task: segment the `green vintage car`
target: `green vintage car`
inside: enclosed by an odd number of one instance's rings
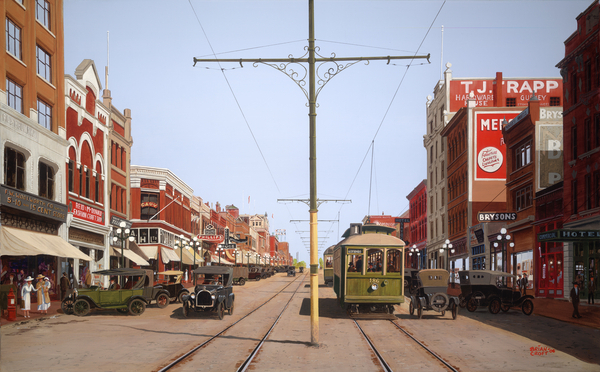
[[[120,268],[116,269],[98,271],[93,273],[99,275],[106,275],[115,278],[118,283],[124,283],[123,288],[115,289],[103,289],[97,286],[93,286],[89,288],[74,290],[70,299],[72,302],[72,310],[75,315],[81,316],[85,316],[93,309],[114,309],[122,313],[128,313],[132,315],[140,315],[145,311],[146,305],[155,299],[160,308],[169,304],[169,292],[159,287],[153,287],[153,270]]]

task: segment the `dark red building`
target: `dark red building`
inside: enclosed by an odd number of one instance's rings
[[[425,179],[406,197],[409,201],[410,237],[409,242],[411,246],[407,246],[408,258],[406,262],[406,267],[417,268],[426,268],[426,260],[427,254],[426,250],[427,240],[427,186]]]

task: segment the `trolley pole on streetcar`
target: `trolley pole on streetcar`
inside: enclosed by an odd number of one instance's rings
[[[318,283],[318,221],[317,214],[318,210],[317,197],[316,160],[316,99],[322,88],[336,75],[347,68],[363,60],[368,64],[370,60],[387,60],[389,65],[390,60],[409,59],[407,60],[425,59],[429,62],[430,55],[365,57],[337,57],[333,54],[328,58],[324,58],[317,53],[315,47],[314,22],[314,0],[309,0],[309,28],[308,49],[306,54],[299,58],[292,58],[248,59],[200,59],[194,58],[194,66],[199,62],[229,62],[238,63],[243,67],[244,62],[253,63],[255,67],[259,64],[264,64],[282,72],[292,79],[303,91],[308,99],[309,105],[309,171],[310,203],[309,208],[310,220],[310,276],[311,298],[311,344],[316,346],[319,342]],[[319,63],[319,68],[326,63],[332,63],[331,68],[327,68],[318,79],[320,87],[316,90],[316,63]],[[308,71],[303,75],[288,67],[291,63],[301,65],[306,70],[302,63],[308,63]],[[307,76],[309,81],[309,87],[308,91],[304,88]]]

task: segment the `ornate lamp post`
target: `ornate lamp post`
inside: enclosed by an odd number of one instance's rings
[[[217,247],[217,249],[216,249],[218,253],[219,257],[219,266],[221,263],[221,253],[223,250],[223,248]]]
[[[248,260],[247,262],[247,266],[249,269],[249,263],[250,253],[249,252],[247,253],[246,254]]]
[[[116,231],[116,235],[112,237],[114,242],[121,241],[121,268],[124,268],[124,246],[125,240],[134,241],[135,237],[133,236],[129,236],[130,232],[129,228],[125,229],[126,225],[125,221],[121,221],[119,225],[120,226]],[[119,285],[123,286],[123,276],[120,276],[121,284]],[[112,226],[111,229],[112,231]]]
[[[187,243],[183,234],[180,234],[179,239],[181,240],[176,240],[174,244],[175,248],[180,248],[180,263],[179,268],[182,272],[183,270],[183,256],[182,252],[184,245],[188,244]]]
[[[447,262],[446,268],[449,272],[450,271],[449,264],[449,258],[450,250],[454,251],[452,248],[453,246],[447,238],[445,241],[445,242],[440,250],[441,254],[442,252],[443,254],[444,250],[447,250],[446,255],[446,264]]]
[[[239,251],[239,250],[237,247],[234,251],[235,265],[236,267],[237,265],[237,258]]]
[[[418,252],[416,245],[417,244],[413,244],[413,245],[410,249],[409,256],[413,256],[414,253]],[[411,258],[411,267],[412,267],[414,262],[413,259],[414,258]],[[416,259],[416,256],[415,257]]]
[[[501,264],[502,272],[506,272],[506,244],[511,240],[511,236],[507,234],[507,232],[506,228],[502,228],[499,235],[497,236],[497,240],[498,241],[494,242],[494,247],[496,247],[497,248],[499,244],[501,244],[502,260]],[[510,248],[514,247],[514,243],[510,241]]]

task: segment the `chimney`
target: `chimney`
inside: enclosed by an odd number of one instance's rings
[[[504,107],[505,105],[504,101],[503,76],[502,72],[496,72],[496,77],[493,83],[493,93],[494,97],[493,102],[493,107]]]

